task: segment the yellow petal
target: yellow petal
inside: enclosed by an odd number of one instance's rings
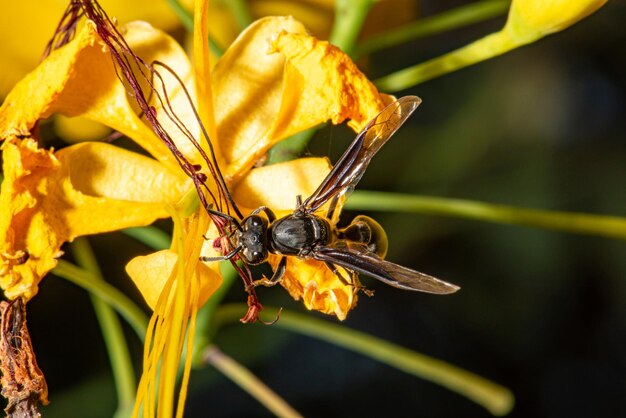
[[[137,115],[124,87],[117,76],[110,55],[101,43],[93,24],[87,24],[67,46],[55,51],[40,65],[15,86],[0,109],[0,139],[5,138],[9,135],[28,136],[38,120],[46,118],[55,113],[60,113],[66,116],[83,116],[106,125],[130,137],[156,158],[178,171],[178,166],[167,147]],[[175,70],[178,75],[191,86],[191,68],[184,52],[172,38],[143,22],[135,22],[125,26],[122,31],[131,48],[147,62],[158,60],[166,63]],[[192,132],[197,132],[197,122],[180,89],[171,76],[165,76],[170,103],[177,108],[177,114]],[[187,138],[174,137],[180,149],[189,155],[196,155]],[[171,123],[162,117],[164,128],[172,132]],[[33,96],[32,91],[39,92]]]
[[[54,129],[57,135],[63,139],[66,143],[74,143],[86,141],[93,141],[105,139],[111,133],[111,129],[99,123],[83,117],[73,117],[69,118],[58,114],[54,121]]]
[[[351,60],[348,56],[335,46],[307,35],[282,31],[275,39],[272,44],[275,52],[279,52],[286,57],[285,86],[281,112],[276,121],[272,131],[273,136],[282,138],[330,119],[335,125],[347,119],[351,119],[349,126],[358,131],[373,117],[378,114],[389,100],[388,96],[381,96],[375,87]]]
[[[0,68],[2,68],[2,77],[0,77],[0,97],[5,96],[13,85],[32,69],[36,67],[48,41],[69,2],[59,1],[40,1],[35,3],[28,1],[2,1],[0,5],[0,39],[9,40],[0,44]],[[101,0],[101,4],[108,13],[122,23],[138,19],[146,20],[158,28],[165,30],[171,30],[180,25],[179,21],[165,0],[136,0],[130,3],[124,0]]]
[[[87,142],[67,147],[55,153],[65,170],[64,175],[68,175],[68,180],[76,191],[88,196],[100,196],[125,202],[139,202],[154,203],[161,206],[165,203],[174,204],[180,200],[189,186],[187,179],[182,173],[174,175],[163,165],[152,159],[107,143]],[[116,222],[116,220],[106,219],[105,222]]]
[[[11,136],[3,145],[3,171],[5,176],[0,193],[0,258],[2,262],[0,269],[0,284],[9,298],[20,296],[28,299],[36,294],[39,281],[55,265],[62,244],[78,236],[149,224],[159,217],[165,217],[164,202],[178,200],[187,186],[179,177],[174,177],[161,165],[149,158],[102,143],[85,143],[68,147],[57,153],[37,148],[36,142],[30,138],[21,140]],[[15,262],[24,254],[28,254],[28,259],[20,263]]]
[[[380,94],[349,58],[337,48],[307,35],[304,26],[290,17],[272,17],[258,20],[246,29],[218,62],[214,70],[213,85],[216,105],[216,118],[221,149],[228,166],[225,171],[236,182],[243,173],[248,170],[277,142],[291,135],[329,120],[339,124],[346,119],[352,119],[350,125],[355,129],[359,129],[383,108],[388,97]]]
[[[358,298],[354,287],[346,284],[336,275],[328,269],[324,263],[309,259],[300,259],[296,257],[288,257],[286,270],[280,284],[287,290],[294,299],[298,300],[302,299],[303,303],[307,309],[319,311],[327,314],[334,315],[341,320],[345,319],[349,311],[356,306]],[[270,261],[271,267],[276,268],[279,258],[278,256],[271,256]],[[352,276],[340,267],[341,274],[347,279]]]
[[[126,271],[140,291],[146,302],[152,310],[155,308],[162,291],[176,264],[178,257],[176,253],[170,250],[164,250],[144,256],[136,257],[129,262],[126,267]],[[199,306],[202,306],[221,284],[222,280],[220,274],[203,263],[198,263],[195,270],[201,284],[199,300]]]
[[[213,144],[219,144],[217,133],[213,103],[213,95],[211,83],[211,75],[210,56],[208,48],[208,0],[196,0],[195,5],[193,42],[194,62],[194,71],[196,83],[196,90],[198,99],[198,112],[202,121]],[[218,165],[221,165],[221,151],[216,145],[214,148]]]
[[[143,84],[143,92],[151,97],[150,105],[156,109],[162,128],[171,136],[179,150],[190,160],[195,163],[200,162],[197,151],[187,137],[183,136],[177,127],[180,122],[198,141],[200,137],[200,129],[196,114],[197,103],[195,96],[194,70],[184,50],[174,39],[165,33],[154,28],[145,22],[130,22],[121,28],[122,35],[134,53],[147,63],[164,63],[178,76],[175,77],[166,69],[159,65],[153,65],[161,77],[154,77],[154,85],[160,96],[160,100],[155,94],[150,94],[147,84]],[[176,123],[166,116],[163,106],[172,108],[177,119]],[[184,90],[177,78],[184,82],[184,87],[192,100],[194,107],[192,107]],[[179,170],[178,164],[174,169]],[[155,139],[160,143],[160,139]],[[168,156],[168,161],[172,157]],[[149,126],[150,131],[153,127]]]
[[[305,28],[300,23],[289,17],[263,18],[249,26],[228,49],[215,66],[212,78],[216,117],[221,150],[226,161],[232,167],[225,167],[224,171],[232,175],[250,169],[256,160],[266,152],[271,141],[264,137],[280,107],[284,61],[284,57],[277,54],[268,54],[268,40],[280,31],[304,32]]]
[[[198,298],[199,302],[198,306],[202,306],[214,291],[221,285],[222,281],[219,263],[203,264],[199,259],[201,250],[206,242],[203,238],[203,231],[210,229],[208,216],[203,210],[184,220],[174,215],[175,230],[171,249],[161,251],[144,256],[136,257],[129,262],[126,267],[127,272],[142,294],[147,303],[152,309],[156,309],[159,298],[172,274],[179,274],[173,270],[179,258],[179,253],[183,257],[184,271],[179,280],[187,280],[193,276],[199,280],[200,285]],[[166,297],[172,298],[174,293],[169,289],[170,294]],[[165,301],[163,306],[167,306],[170,301]],[[177,284],[184,286],[183,282]],[[211,224],[212,229],[216,228]],[[182,245],[182,252],[179,246]]]
[[[243,207],[252,210],[262,206],[266,206],[273,210],[279,218],[284,216],[296,209],[296,196],[300,195],[304,199],[312,194],[330,171],[331,166],[327,158],[303,158],[286,162],[258,168],[251,170],[241,181],[233,192],[234,200]]]

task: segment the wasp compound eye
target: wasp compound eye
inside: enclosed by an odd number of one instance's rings
[[[260,244],[257,249],[244,248],[242,252],[243,257],[248,264],[252,265],[256,265],[266,261],[267,257],[267,252],[262,249]]]

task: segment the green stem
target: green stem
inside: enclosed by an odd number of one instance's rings
[[[374,37],[367,39],[357,46],[354,55],[358,57],[405,42],[453,30],[506,14],[510,4],[510,0],[483,0],[449,10],[431,17],[424,18]]]
[[[193,18],[193,14],[186,9],[180,2],[179,0],[166,0],[171,9],[173,10],[187,31],[193,32],[194,25]]]
[[[242,31],[246,28],[252,23],[253,19],[249,9],[248,4],[246,0],[228,0],[226,3],[228,7],[229,7],[238,26],[240,31]]]
[[[417,65],[406,68],[376,80],[374,84],[381,90],[392,92],[409,88],[429,80],[494,57],[521,46],[521,41],[516,41],[512,39],[507,31],[503,30],[489,35],[463,47]]]
[[[119,403],[117,412],[132,410],[135,396],[136,379],[127,345],[120,322],[113,309],[101,298],[94,294],[89,294],[92,302],[96,316],[100,325],[110,361]],[[80,236],[71,245],[72,253],[80,267],[91,273],[99,282],[105,282],[94,254],[86,238]]]
[[[551,211],[531,209],[466,200],[401,194],[384,192],[356,191],[346,203],[345,208],[351,209],[419,213],[448,216],[507,224],[527,226],[568,232],[603,236],[613,238],[626,239],[626,218],[615,216],[600,215],[571,212]]]
[[[283,310],[279,319],[274,326],[314,338],[360,353],[406,372],[438,384],[468,398],[487,409],[494,415],[506,415],[513,406],[514,400],[510,390],[479,376],[444,362],[416,352],[381,339],[330,322]],[[242,304],[222,305],[216,313],[216,324],[235,322],[244,314],[246,307]],[[272,318],[279,312],[275,309],[265,306],[264,311]]]
[[[155,250],[161,250],[170,248],[171,238],[167,233],[153,226],[147,226],[143,227],[135,227],[124,229],[122,232],[131,237],[151,248]]]
[[[193,14],[184,7],[179,0],[166,0],[171,8],[176,14],[183,25],[187,31],[193,33],[194,24],[193,19]],[[223,50],[213,39],[209,37],[208,41],[210,50],[215,56],[219,57],[223,54]]]
[[[249,370],[214,346],[207,347],[203,354],[203,359],[205,364],[210,364],[252,396],[274,414],[279,417],[300,417],[302,416],[283,399],[268,387]]]
[[[144,341],[148,323],[148,319],[144,312],[120,291],[106,282],[101,280],[95,275],[68,262],[60,259],[57,266],[52,271],[52,273],[69,281],[84,289],[90,293],[97,296],[114,309],[127,321],[141,340]]]
[[[351,55],[364,22],[374,2],[373,0],[335,0],[335,18],[329,39],[329,42],[337,46],[347,54]]]

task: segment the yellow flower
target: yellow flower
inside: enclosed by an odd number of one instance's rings
[[[55,265],[62,244],[78,236],[149,224],[156,219],[169,216],[168,208],[176,205],[192,186],[165,145],[137,114],[122,83],[118,79],[109,54],[99,37],[94,24],[86,24],[68,45],[55,51],[11,91],[0,110],[0,136],[3,141],[5,180],[2,184],[0,226],[2,268],[0,282],[8,298],[35,296],[41,278]],[[290,18],[267,18],[256,22],[241,35],[217,64],[209,78],[209,67],[201,63],[204,43],[196,43],[196,66],[192,67],[181,48],[166,34],[140,21],[120,27],[131,48],[147,62],[159,61],[167,63],[185,81],[190,92],[194,91],[194,74],[198,91],[197,103],[212,140],[227,183],[242,207],[251,210],[260,205],[269,205],[279,214],[294,210],[296,194],[308,195],[329,170],[326,159],[306,159],[270,167],[251,169],[272,145],[286,137],[330,119],[335,123],[351,118],[351,125],[357,130],[383,107],[384,100],[347,57],[334,47],[308,36],[300,23]],[[37,121],[57,113],[69,116],[82,116],[104,124],[132,138],[154,158],[148,158],[105,143],[86,142],[68,147],[58,152],[39,149],[35,143]],[[155,306],[178,258],[176,239],[172,249],[132,260],[127,269],[151,307]],[[200,302],[207,299],[221,281],[216,266],[207,267],[197,260],[209,222],[205,211],[198,211],[185,220],[185,264],[204,287],[199,296]],[[182,121],[196,133],[198,126],[174,80],[167,79],[169,99]],[[174,137],[177,146],[191,162],[201,163],[198,154],[183,136]],[[322,306],[322,310],[344,317],[356,300],[346,304]],[[287,178],[299,178],[303,181],[280,185],[283,196],[273,200],[279,182]],[[327,294],[338,290],[319,289],[317,298],[338,299]],[[199,22],[196,33],[206,30],[206,22]],[[319,303],[308,303],[309,308],[320,308]],[[353,292],[342,284],[339,291]]]
[[[217,263],[205,264],[199,261],[200,254],[215,255],[214,247],[202,237],[218,238],[218,229],[203,207],[187,214],[186,198],[193,189],[192,181],[181,169],[180,162],[207,170],[208,163],[166,115],[168,105],[193,136],[201,139],[199,123],[184,92],[188,92],[211,139],[226,184],[244,213],[266,204],[280,215],[294,211],[297,195],[309,196],[331,169],[326,158],[306,158],[268,167],[252,168],[274,144],[291,135],[329,120],[336,124],[350,118],[350,125],[357,131],[390,100],[375,89],[344,53],[327,43],[310,37],[302,24],[290,17],[265,18],[255,22],[237,38],[211,71],[208,60],[206,2],[199,0],[196,5],[193,67],[178,44],[166,34],[140,21],[120,26],[119,35],[93,2],[83,2],[82,6],[94,12],[93,20],[82,26],[71,41],[55,51],[11,90],[0,110],[0,125],[5,177],[0,194],[0,284],[9,298],[33,298],[44,275],[56,265],[62,244],[78,236],[149,224],[158,218],[173,216],[175,227],[172,248],[130,260],[127,271],[155,313],[151,321],[135,412],[141,407],[148,416],[154,413],[153,395],[158,392],[158,414],[173,416],[173,390],[183,344],[191,342],[196,311],[222,283]],[[295,298],[303,297],[306,306],[342,317],[357,303],[353,288],[344,284],[321,263],[310,261],[290,263],[283,282]],[[106,143],[84,142],[56,151],[38,148],[37,122],[55,114],[82,117],[104,124],[132,139],[149,154],[150,158]],[[133,60],[131,51],[115,48],[122,34],[130,49],[146,63],[163,62],[185,83],[185,90],[166,70],[161,73],[165,90],[147,91],[147,79],[140,82],[147,99],[132,99],[125,86],[133,76],[113,64],[116,56]],[[178,161],[154,130],[163,127],[182,156]],[[255,320],[260,309],[252,288],[249,299],[250,311],[243,320]],[[184,405],[187,371],[178,403]],[[217,185],[209,178],[207,191],[217,192]],[[157,114],[160,124],[145,122]],[[130,91],[139,98],[137,86]],[[186,372],[191,358],[187,355]],[[124,73],[124,83],[117,77]]]

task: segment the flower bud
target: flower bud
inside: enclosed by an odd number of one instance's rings
[[[513,39],[522,44],[531,42],[549,34],[563,30],[591,14],[605,4],[608,0],[513,0],[505,29]]]

